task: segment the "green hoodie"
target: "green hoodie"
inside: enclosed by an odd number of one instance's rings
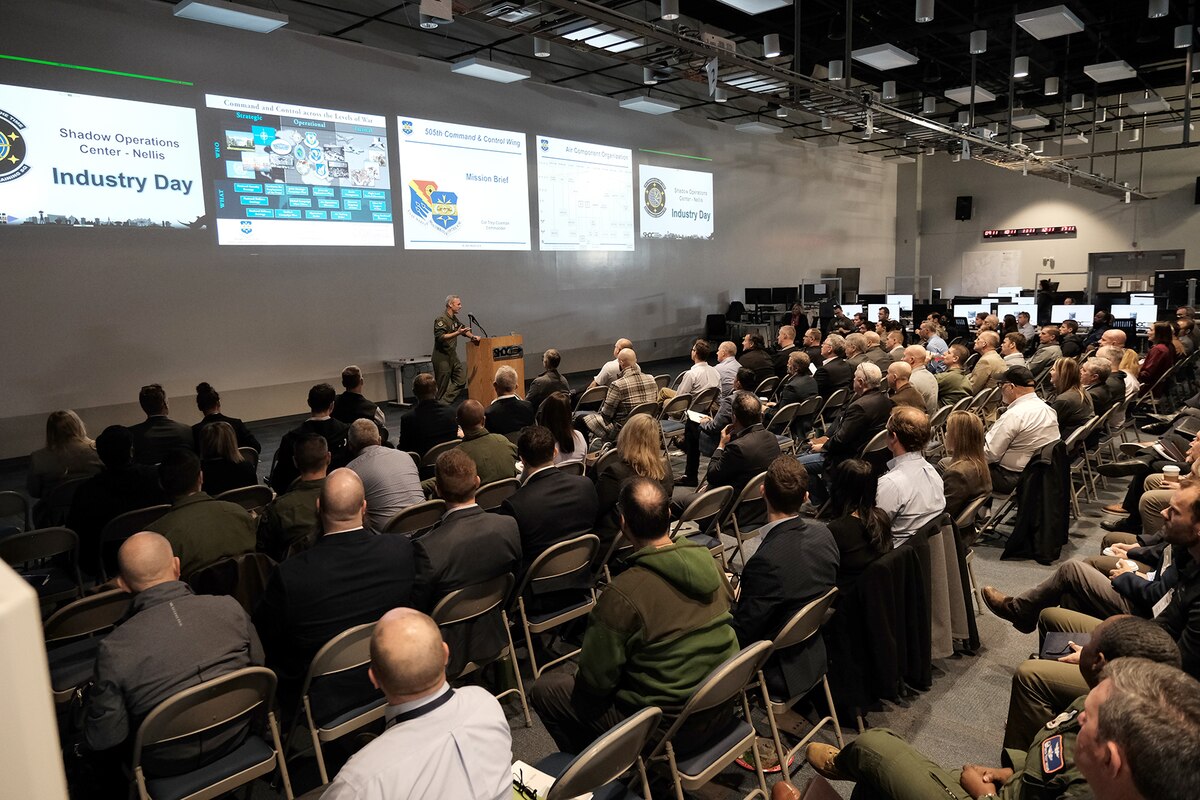
[[[718,665],[738,652],[737,638],[730,624],[730,591],[709,550],[682,538],[668,547],[645,547],[629,557],[630,568],[616,577],[602,594],[590,617],[579,663],[579,688],[601,697],[614,696],[617,703],[627,708],[658,707],[681,708],[701,681]]]

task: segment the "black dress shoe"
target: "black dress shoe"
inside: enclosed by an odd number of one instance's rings
[[[1170,422],[1159,422],[1157,421],[1146,424],[1139,429],[1147,434],[1160,435],[1166,432],[1170,427]]]
[[[1101,475],[1108,477],[1122,477],[1133,476],[1146,469],[1146,463],[1140,460],[1130,460],[1098,465],[1097,470]]]
[[[1105,530],[1113,532],[1137,533],[1138,529],[1136,525],[1130,523],[1129,518],[1125,517],[1117,520],[1104,520],[1100,523],[1102,528]]]
[[[683,487],[698,487],[698,479],[695,477],[685,475],[675,480],[673,485]]]

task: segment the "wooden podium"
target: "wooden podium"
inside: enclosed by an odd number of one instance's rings
[[[497,397],[493,385],[496,370],[503,365],[511,366],[517,373],[517,395],[524,396],[524,362],[523,339],[520,335],[513,334],[508,336],[482,337],[478,344],[467,343],[467,381],[469,398],[479,401],[486,407]]]

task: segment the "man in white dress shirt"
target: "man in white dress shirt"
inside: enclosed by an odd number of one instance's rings
[[[445,668],[450,654],[433,619],[413,609],[401,608],[387,612],[377,623],[371,641],[370,681],[387,696],[387,730],[348,761],[322,796],[322,800],[404,800],[408,798],[454,798],[458,800],[498,800],[512,797],[510,728],[499,702],[485,688],[470,686],[453,690],[446,681]]]
[[[633,343],[628,338],[621,338],[616,341],[613,352],[613,360],[605,363],[588,387],[588,389],[601,386],[606,387],[620,377],[621,371],[617,357],[622,349],[632,349]]]
[[[993,491],[1004,493],[1010,492],[1016,487],[1022,471],[1043,446],[1060,439],[1056,412],[1035,394],[1033,375],[1027,367],[1012,367],[997,376],[1006,410],[985,435],[985,455],[992,477]]]
[[[691,349],[690,356],[693,363],[691,368],[684,374],[677,389],[673,390],[666,388],[660,390],[660,398],[664,401],[674,397],[678,394],[689,394],[693,396],[709,388],[720,388],[722,376],[708,361],[711,350],[707,340],[696,339]]]
[[[888,462],[888,472],[878,479],[876,505],[891,518],[893,545],[900,546],[931,521],[939,517],[945,509],[945,497],[943,480],[934,467],[921,454],[931,435],[928,415],[910,406],[898,406],[892,412],[886,425],[888,449],[894,457]]]
[[[741,366],[736,357],[737,351],[737,345],[730,341],[724,341],[717,347],[717,362],[715,369],[720,377],[720,387],[719,398],[723,399],[733,392],[736,375]]]

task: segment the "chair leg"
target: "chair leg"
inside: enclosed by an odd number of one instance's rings
[[[678,800],[685,800],[681,779],[676,761],[674,750],[672,745],[669,741],[666,746],[666,750],[668,758],[668,763],[672,776],[676,798]]]
[[[752,743],[751,750],[755,766],[759,789],[764,800],[769,797],[765,774],[763,770],[756,739]],[[747,723],[753,725],[748,698],[743,689],[742,696],[743,709]],[[781,759],[782,772],[786,772],[786,755],[777,752],[777,756]],[[745,797],[752,797],[756,794],[752,792]]]
[[[825,694],[834,728],[836,738],[838,742],[839,748],[845,748],[844,740],[828,681],[827,676],[823,676],[822,679]]]
[[[975,614],[977,617],[982,615],[982,608],[983,604],[981,591],[973,569],[974,551],[969,548],[965,559],[967,567],[970,587],[975,607]]]
[[[502,619],[509,643],[508,659],[516,681],[518,696],[522,707],[526,728],[532,728],[532,722],[522,678],[520,673],[519,662],[516,656],[515,646],[513,642],[507,614],[502,610]]]
[[[290,781],[290,776],[288,772],[280,735],[278,723],[273,711],[268,711],[268,722],[273,742],[276,752],[278,768],[283,782],[284,793],[286,800],[293,800],[294,796]]]
[[[311,708],[307,696],[304,699],[304,708],[309,730],[322,784],[330,783],[325,763],[317,726],[311,713]]]
[[[762,698],[771,733],[772,740],[774,744],[776,753],[780,760],[781,770],[781,779],[785,781],[790,780],[788,759],[784,757],[785,751],[767,688],[763,672],[759,670],[758,679]]]
[[[527,618],[523,597],[518,597],[518,603],[519,611],[525,640],[527,647],[527,651],[535,681],[540,677],[540,671],[536,659],[532,637]]]

